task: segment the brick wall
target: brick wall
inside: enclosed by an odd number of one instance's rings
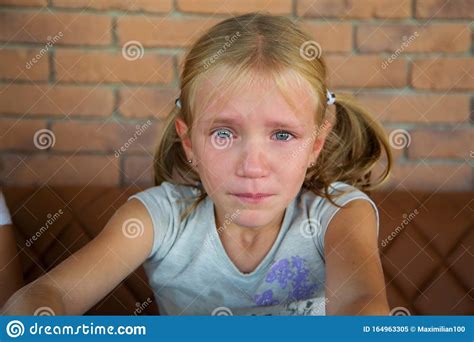
[[[262,10],[299,19],[322,48],[330,69],[331,89],[352,92],[380,118],[393,140],[396,163],[392,179],[387,186],[408,189],[449,190],[462,191],[473,189],[474,140],[473,135],[474,78],[473,37],[474,2],[469,0],[363,0],[355,1],[333,0],[257,0],[253,1],[179,0],[0,0],[0,181],[2,185],[35,184],[100,184],[104,185],[151,184],[152,167],[151,162],[157,136],[176,96],[181,62],[186,49],[202,31],[230,15]],[[144,46],[144,56],[122,55],[122,48],[131,41],[137,41]]]

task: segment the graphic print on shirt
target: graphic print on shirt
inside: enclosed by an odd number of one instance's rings
[[[277,284],[282,289],[288,289],[288,296],[282,303],[273,297],[274,294],[272,289],[268,289],[261,293],[254,296],[254,301],[257,306],[268,306],[294,302],[310,298],[312,297],[314,292],[318,289],[318,284],[310,284],[309,274],[310,270],[307,266],[305,260],[299,256],[292,256],[290,261],[288,258],[281,259],[274,264],[266,276],[265,282],[271,284]]]

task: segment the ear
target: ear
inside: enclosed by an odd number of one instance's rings
[[[183,148],[185,150],[187,157],[192,156],[192,145],[190,137],[188,135],[188,128],[186,124],[182,119],[176,118],[175,123],[175,128],[178,135],[180,137]]]

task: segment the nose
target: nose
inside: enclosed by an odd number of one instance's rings
[[[252,141],[248,140],[242,147],[241,155],[239,159],[239,165],[237,171],[238,176],[242,177],[253,178],[259,178],[267,176],[269,172],[268,161],[268,156],[260,141],[257,139],[253,139]]]

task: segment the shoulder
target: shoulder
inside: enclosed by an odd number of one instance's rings
[[[326,197],[316,195],[311,191],[307,190],[303,193],[302,198],[303,205],[307,211],[309,217],[318,227],[318,232],[314,236],[316,245],[323,256],[324,253],[325,238],[329,227],[331,227],[339,222],[356,222],[362,219],[360,217],[372,216],[376,233],[378,235],[379,217],[377,206],[367,194],[353,186],[343,182],[333,182],[328,190],[334,204]]]
[[[155,255],[154,260],[161,260],[167,253],[180,234],[184,226],[181,219],[181,215],[184,211],[198,196],[195,187],[176,184],[164,181],[162,184],[147,189],[129,197],[128,204],[134,202],[136,207],[140,207],[146,211],[149,216],[154,233],[152,250],[148,258],[150,258]]]
[[[361,198],[352,201],[346,204],[336,213],[328,224],[327,232],[325,236],[324,246],[331,246],[339,243],[344,239],[348,239],[353,242],[362,240],[369,241],[367,240],[377,241],[378,227],[377,209],[368,200]]]

